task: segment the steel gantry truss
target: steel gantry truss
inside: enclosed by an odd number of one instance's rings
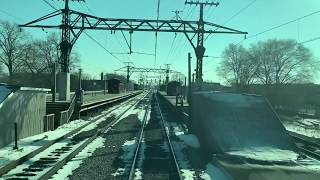
[[[170,70],[170,68],[169,64],[166,64],[166,68],[140,68],[132,66],[131,66],[129,62],[127,62],[127,65],[119,69],[115,70],[115,72],[126,72],[127,74],[127,85],[129,82],[130,78],[133,73],[146,73],[161,74],[159,75],[165,74],[166,78],[166,83],[170,82],[169,81],[170,72],[171,73],[176,73],[176,71]]]
[[[69,0],[65,0],[65,5],[64,9],[57,10],[49,14],[30,22],[19,26],[22,27],[49,28],[62,29],[62,40],[60,44],[62,72],[69,72],[69,58],[71,50],[76,41],[84,30],[94,30],[127,31],[132,34],[134,32],[163,32],[184,33],[194,49],[197,58],[196,77],[199,81],[202,81],[202,61],[205,50],[203,45],[204,39],[204,34],[248,34],[245,32],[241,31],[216,24],[204,21],[203,16],[203,8],[207,5],[217,5],[217,3],[210,3],[190,2],[186,1],[186,4],[200,5],[200,17],[198,21],[172,20],[160,20],[136,19],[103,18],[69,9]],[[62,22],[58,24],[43,24],[48,20],[62,15]],[[194,37],[198,36],[196,46],[193,42]]]

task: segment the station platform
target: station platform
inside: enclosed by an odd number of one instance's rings
[[[157,92],[169,101],[167,102],[169,102],[174,106],[180,106],[181,108],[182,104],[177,104],[176,100],[176,96],[168,96],[166,92],[161,91]],[[187,97],[181,99],[183,102],[183,107],[185,108],[189,107],[189,105],[187,101]]]
[[[86,105],[95,102],[106,100],[121,96],[136,92],[139,92],[137,91],[130,91],[117,94],[114,94],[104,93],[104,91],[85,91],[83,97],[83,104]],[[52,103],[52,93],[51,95],[50,93],[46,95],[46,102],[50,103],[51,101]],[[57,92],[56,97],[56,102],[60,102],[69,103],[65,101],[59,101],[58,98],[59,94]],[[74,93],[75,92],[71,92],[70,94],[71,98],[73,97]]]
[[[104,94],[103,92],[93,92],[85,94],[84,93],[83,100],[83,105],[86,105],[101,101],[102,101],[114,98],[126,95],[136,92],[139,92],[137,91],[127,91],[129,92],[125,92],[117,94],[107,94],[109,93]]]

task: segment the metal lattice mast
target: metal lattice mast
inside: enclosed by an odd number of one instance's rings
[[[210,2],[200,2],[186,1],[185,4],[195,5],[199,5],[200,7],[200,14],[198,23],[197,36],[197,46],[195,47],[194,48],[197,59],[196,68],[196,82],[198,83],[202,83],[203,79],[202,77],[203,75],[202,69],[203,65],[203,57],[205,52],[204,41],[205,25],[204,18],[203,14],[204,6],[218,6],[219,4],[220,3]]]
[[[99,30],[122,31],[127,31],[130,33],[138,31],[143,32],[157,32],[184,33],[190,43],[194,49],[197,57],[197,80],[202,83],[202,61],[205,50],[203,43],[204,43],[204,34],[248,34],[245,32],[241,31],[216,24],[204,21],[203,16],[203,10],[204,6],[211,5],[217,6],[217,3],[213,3],[185,2],[188,4],[200,5],[200,17],[198,21],[172,20],[167,20],[131,19],[103,18],[69,9],[69,0],[65,0],[65,9],[57,10],[30,22],[19,26],[22,27],[47,28],[60,29],[62,30],[62,40],[60,44],[62,72],[67,73],[69,72],[69,59],[72,48],[76,41],[84,30]],[[62,23],[58,24],[47,23],[45,24],[39,24],[57,16],[62,16]],[[70,84],[66,81],[70,81],[66,75],[64,82],[68,88],[64,89],[64,91],[70,94]],[[196,35],[198,44],[194,45],[193,40]],[[83,0],[72,0],[75,1],[85,1]],[[189,37],[191,33],[193,36]]]
[[[61,25],[62,33],[61,37],[62,39],[60,44],[61,56],[61,68],[62,72],[69,72],[69,62],[70,54],[72,47],[72,45],[70,41],[70,23],[69,4],[69,0],[65,0],[65,7],[62,11],[63,16],[62,17],[62,27]]]

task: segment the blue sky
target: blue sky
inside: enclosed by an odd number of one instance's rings
[[[256,0],[253,4],[227,23],[226,26],[248,32],[248,37],[270,28],[313,12],[320,10],[320,0],[308,0],[304,1],[298,0]],[[156,19],[157,5],[157,0],[117,0],[113,1],[99,0],[87,0],[85,3],[71,2],[71,8],[79,11],[90,13],[87,6],[96,16],[114,18],[127,18]],[[195,59],[193,50],[183,34],[178,34],[175,38],[175,33],[159,33],[158,40],[158,50],[156,66],[159,67],[166,63],[172,64],[172,69],[186,73],[187,69],[187,53],[192,51],[193,63]],[[110,72],[123,66],[120,62],[108,54],[100,47],[83,34],[77,42],[74,48],[79,52],[81,60],[81,66],[84,70],[84,72],[99,77],[100,72]],[[245,46],[249,46],[252,43],[262,40],[273,38],[282,39],[292,38],[301,42],[320,36],[320,13],[311,16],[261,35],[253,38],[249,38],[241,43]],[[0,8],[0,20],[5,20],[20,23],[25,23],[49,13],[54,10],[42,0],[11,0],[2,2]],[[253,0],[221,0],[219,7],[206,7],[204,13],[206,21],[223,24],[241,9],[251,3]],[[172,11],[179,10],[183,10],[181,17],[185,20],[198,20],[199,8],[194,6],[184,5],[184,0],[161,0],[160,4],[160,19],[172,19],[174,15]],[[115,34],[105,31],[86,31],[112,52],[127,52],[128,48],[120,32]],[[244,35],[235,35],[221,34],[212,36],[204,43],[207,49],[206,54],[210,56],[220,56],[224,48],[230,43],[237,43],[243,39]],[[133,50],[138,52],[149,53],[154,53],[155,37],[154,33],[144,32],[137,32],[133,34]],[[154,57],[142,55],[115,55],[124,62],[129,61],[133,61],[135,66],[140,67],[154,67]],[[206,58],[204,64],[204,79],[212,81],[220,81],[214,70],[219,63],[219,59]],[[320,40],[304,44],[306,47],[310,48],[316,57],[319,57]],[[36,29],[25,29],[36,38],[42,38],[46,35],[43,31]],[[63,1],[51,0],[46,0],[59,9],[63,7]]]

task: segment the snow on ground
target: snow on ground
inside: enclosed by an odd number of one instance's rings
[[[85,121],[80,119],[81,120],[75,120],[61,126],[55,130],[54,131],[50,131],[37,135],[25,138],[18,141],[18,145],[19,149],[17,150],[13,150],[14,144],[14,142],[0,149],[0,167],[2,167],[6,165],[12,161],[16,160],[26,155],[39,148],[40,148],[46,144],[50,141],[54,140],[61,137],[65,135],[71,131],[83,126],[89,122]]]
[[[206,167],[206,170],[201,174],[201,178],[205,180],[230,180],[230,178],[221,170],[217,167],[210,163],[208,163]]]
[[[187,138],[182,138],[188,136],[183,133],[185,133],[182,127],[176,123],[174,122],[167,122],[167,125],[170,127],[166,128],[171,130],[171,133],[169,134],[174,134],[178,139],[176,140],[172,138],[171,141],[177,160],[182,175],[184,179],[189,180],[191,180],[195,178],[196,177],[195,172],[195,171],[190,168],[190,163],[188,159],[186,151],[187,151],[188,146],[186,142],[182,139],[189,139]]]
[[[141,169],[137,169],[136,168],[135,173],[134,177],[135,175],[134,180],[142,180],[143,179],[142,176],[143,175],[141,171]]]
[[[107,115],[107,117],[116,116],[120,115],[127,107],[133,104],[131,103],[125,106],[125,102],[119,105],[104,111],[103,111],[98,120],[90,124],[90,121],[98,117],[94,117],[90,118],[89,121],[81,120],[82,119],[72,121],[59,127],[55,131],[50,131],[37,135],[25,138],[18,141],[19,150],[13,150],[14,142],[0,149],[0,168],[6,165],[12,161],[19,159],[22,157],[27,155],[33,151],[45,145],[50,141],[54,140],[63,136],[70,132],[87,124],[89,125],[84,128],[79,132],[77,134],[84,131],[89,131],[97,127],[97,125],[106,119],[105,115],[112,111],[112,113]]]
[[[130,164],[131,161],[134,156],[135,150],[137,145],[137,141],[135,137],[133,140],[129,140],[125,142],[122,146],[122,150],[123,152],[121,156],[119,158],[126,164]],[[123,175],[126,167],[122,167],[115,170],[117,171],[111,174],[116,177],[116,176]]]
[[[137,180],[141,180],[143,174],[141,170],[142,170],[142,166],[145,159],[145,152],[146,146],[144,137],[143,135],[139,149],[139,153],[138,155],[139,157],[136,163],[137,163],[137,167],[135,170],[135,175],[134,179]]]
[[[282,122],[287,130],[295,133],[313,138],[320,138],[320,120],[318,119],[304,119],[300,117],[296,116],[297,117],[289,117],[282,115],[281,116]]]
[[[180,135],[177,137],[181,140],[187,145],[193,148],[200,148],[200,144],[198,138],[193,134],[188,134],[184,135]]]
[[[283,150],[270,147],[258,147],[260,148],[250,149],[245,149],[240,151],[236,151],[228,152],[226,153],[228,154],[236,156],[240,156],[245,157],[250,159],[266,161],[296,161],[299,155],[298,154],[292,151],[287,150]]]
[[[193,180],[195,177],[195,172],[191,170],[187,169],[182,169],[180,168],[181,173],[183,178],[186,180]]]
[[[66,179],[70,175],[72,175],[72,171],[73,171],[78,168],[82,164],[84,160],[92,155],[96,149],[104,147],[104,145],[105,139],[101,137],[98,137],[84,148],[83,150],[70,161],[51,178],[51,179],[55,180]]]
[[[193,148],[200,148],[200,144],[198,138],[193,134],[185,134],[185,132],[184,128],[180,126],[173,122],[168,123],[168,124],[173,131],[173,132],[175,135],[177,137],[187,145]]]
[[[32,158],[28,160],[22,164],[13,169],[3,176],[5,178],[11,177],[18,173],[20,173],[24,172],[23,170],[27,168],[32,164],[37,161],[39,161],[40,158],[47,157],[54,151],[63,147],[67,146],[68,143],[71,143],[71,140],[67,138],[54,144],[47,149],[38,154]],[[39,179],[42,175],[48,171],[48,168],[46,168],[42,171],[37,173],[36,176],[32,177],[35,179]],[[73,148],[71,151],[79,147],[85,140],[71,148]],[[59,156],[59,160],[56,161],[58,161],[66,157],[68,155],[66,154],[61,154],[61,156]]]

